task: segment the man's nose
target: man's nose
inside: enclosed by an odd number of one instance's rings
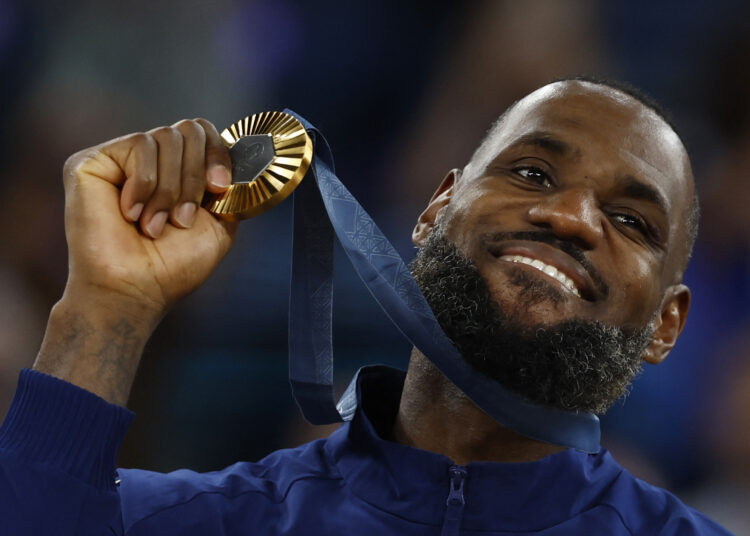
[[[568,189],[551,193],[528,210],[528,220],[535,225],[552,230],[559,238],[579,243],[579,245],[587,249],[592,249],[603,236],[601,216],[595,196],[591,191],[584,189]]]

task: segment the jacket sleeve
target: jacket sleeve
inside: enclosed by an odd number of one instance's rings
[[[91,393],[59,379],[37,372],[25,369],[21,374],[13,403],[0,430],[0,515],[3,535],[122,535],[120,503],[115,481],[115,465],[121,442],[135,415],[126,409],[109,403]]]

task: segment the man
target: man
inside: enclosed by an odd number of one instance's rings
[[[119,407],[126,403],[143,345],[171,303],[200,285],[231,246],[236,228],[198,208],[204,189],[218,193],[229,185],[229,159],[213,126],[202,119],[116,139],[72,156],[65,167],[66,229],[70,253],[70,273],[65,293],[52,312],[34,372],[23,372],[13,407],[0,434],[3,518],[19,533],[92,534],[674,534],[727,534],[724,530],[665,491],[635,479],[603,451],[587,454],[519,435],[487,417],[415,349],[406,375],[377,366],[359,376],[357,415],[328,439],[204,476],[182,470],[165,476],[137,470],[114,471],[117,449],[133,415]],[[623,90],[598,82],[571,80],[546,85],[515,104],[496,123],[464,169],[450,172],[420,217],[412,238],[421,249],[414,266],[415,276],[445,330],[464,357],[478,370],[535,402],[565,410],[602,412],[623,393],[643,361],[656,364],[666,358],[685,324],[691,293],[681,282],[695,234],[697,212],[690,163],[679,137],[653,106]]]

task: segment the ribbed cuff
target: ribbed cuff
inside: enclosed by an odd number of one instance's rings
[[[119,406],[111,404],[90,392],[57,378],[24,368],[21,373],[13,402],[0,430],[0,448],[21,461],[32,463],[44,463],[103,490],[114,490],[114,476],[119,448],[126,433],[135,416],[133,412]]]

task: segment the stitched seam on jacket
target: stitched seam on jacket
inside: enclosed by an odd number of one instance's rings
[[[322,477],[317,476],[303,476],[295,479],[289,483],[283,495],[278,498],[272,498],[267,494],[260,490],[248,490],[234,495],[230,495],[221,491],[202,491],[198,492],[190,498],[178,503],[171,504],[163,508],[151,513],[144,517],[139,519],[130,525],[130,528],[126,530],[124,534],[128,534],[139,524],[155,516],[174,508],[188,504],[196,499],[206,495],[221,495],[228,499],[233,500],[248,494],[256,493],[261,495],[274,504],[280,504],[285,501],[292,487],[299,481],[314,479],[328,481],[332,481],[343,480],[339,477],[331,478]]]
[[[585,514],[600,507],[606,507],[614,511],[619,519],[622,525],[631,536],[635,536],[631,529],[626,523],[620,512],[613,506],[607,503],[598,503],[587,509],[580,512],[574,516],[561,521],[552,525],[525,530],[505,528],[470,529],[466,528],[462,529],[473,533],[496,533],[501,532],[513,534],[535,534],[541,531],[548,530],[568,522],[574,518]],[[367,505],[379,511],[408,522],[421,525],[437,527],[441,526],[441,523],[428,523],[407,518],[400,515],[384,509],[368,501],[353,492],[352,496]]]

